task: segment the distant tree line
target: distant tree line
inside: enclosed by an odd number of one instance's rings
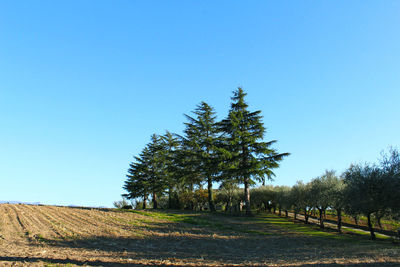
[[[337,230],[341,232],[343,212],[357,220],[359,216],[366,216],[371,239],[375,239],[375,234],[372,219],[373,217],[381,229],[381,219],[385,218],[398,220],[400,217],[400,159],[398,150],[391,148],[388,153],[382,153],[382,158],[378,164],[352,164],[341,176],[337,176],[335,171],[327,171],[322,175],[313,179],[306,184],[299,180],[293,187],[285,186],[264,186],[252,189],[252,203],[254,208],[261,208],[271,210],[278,211],[280,216],[283,211],[287,217],[289,212],[294,212],[294,219],[300,212],[304,217],[304,222],[307,223],[312,212],[318,213],[320,227],[324,228],[324,215],[328,209],[335,212],[337,216]],[[238,199],[240,194],[236,191],[230,194],[220,191],[218,197],[221,201],[229,199]]]
[[[250,112],[245,99],[246,93],[240,88],[234,91],[228,116],[221,121],[217,121],[216,113],[212,107],[205,102],[201,102],[196,108],[191,116],[186,115],[185,129],[181,135],[167,132],[163,135],[152,134],[151,140],[129,166],[127,178],[123,188],[128,192],[122,196],[131,199],[142,199],[143,209],[150,198],[154,209],[159,208],[159,202],[167,200],[167,207],[193,209],[197,207],[203,207],[206,199],[209,210],[216,211],[213,184],[219,184],[221,192],[231,192],[240,185],[244,186],[243,196],[244,204],[247,214],[251,213],[250,187],[257,182],[264,182],[274,176],[273,169],[279,167],[279,162],[290,153],[278,153],[272,146],[277,140],[263,141],[266,130],[263,125],[261,111]],[[232,198],[229,203],[234,203]]]

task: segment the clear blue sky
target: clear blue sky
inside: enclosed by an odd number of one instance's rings
[[[274,184],[292,185],[299,179],[307,181],[323,173],[326,168],[341,172],[353,162],[376,161],[381,150],[391,145],[400,147],[400,1],[119,1],[0,1],[0,200],[13,200],[65,205],[112,206],[113,200],[119,200],[128,165],[149,140],[152,133],[162,134],[166,130],[179,133],[183,130],[184,113],[190,113],[200,101],[206,101],[217,110],[219,119],[224,118],[228,111],[232,91],[240,84],[247,93],[251,110],[262,110],[268,131],[265,140],[278,139],[278,151],[293,153],[281,165]]]

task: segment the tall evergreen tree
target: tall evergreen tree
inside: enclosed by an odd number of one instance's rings
[[[168,184],[165,171],[165,165],[164,163],[165,153],[160,137],[155,134],[153,134],[151,138],[151,142],[145,147],[139,157],[136,157],[136,163],[132,163],[131,167],[128,171],[128,180],[127,180],[124,188],[128,191],[127,197],[132,198],[138,197],[140,195],[144,197],[144,204],[148,194],[152,194],[153,209],[158,209],[158,196],[163,193]]]
[[[150,186],[148,182],[146,169],[146,165],[142,159],[147,152],[147,148],[145,148],[138,157],[135,157],[135,161],[130,164],[130,168],[128,170],[127,178],[128,178],[125,182],[123,187],[128,193],[122,195],[125,197],[131,199],[139,198],[143,198],[143,209],[146,209],[146,205],[148,196],[150,191]]]
[[[225,139],[225,149],[229,155],[229,167],[224,170],[234,179],[239,179],[244,186],[244,190],[246,209],[246,214],[251,215],[250,202],[250,186],[256,180],[262,182],[266,175],[269,179],[273,174],[272,169],[279,166],[278,162],[282,160],[284,157],[289,155],[289,153],[279,153],[270,146],[277,141],[262,142],[265,132],[262,120],[261,111],[249,112],[248,105],[245,100],[246,93],[239,87],[234,93],[232,100],[231,107],[227,118],[220,123]]]
[[[212,184],[216,179],[218,172],[218,162],[216,145],[218,137],[218,129],[216,121],[216,117],[214,109],[205,102],[201,102],[193,112],[194,117],[185,114],[185,115],[189,122],[185,123],[186,127],[185,133],[190,139],[191,145],[193,146],[192,155],[194,160],[191,164],[195,164],[197,170],[204,179],[207,184],[208,194],[208,201],[211,212],[216,210],[214,205]]]
[[[187,191],[186,194],[194,196],[195,187],[201,188],[204,181],[204,176],[201,171],[201,156],[202,152],[201,148],[199,144],[201,139],[195,126],[189,122],[185,122],[184,136],[180,136],[180,148],[176,154],[176,162],[181,179],[181,184],[183,191]],[[190,205],[193,210],[194,208],[194,201],[192,196],[192,199]]]
[[[148,145],[148,149],[149,153],[146,156],[147,169],[148,173],[148,178],[147,176],[152,194],[153,209],[158,209],[158,198],[164,191],[168,185],[168,181],[166,176],[165,159],[165,151],[161,139],[157,134],[152,134],[151,141]]]
[[[167,130],[165,135],[161,136],[164,153],[164,158],[165,172],[164,172],[167,184],[168,190],[168,208],[176,208],[176,205],[173,204],[173,199],[174,191],[179,183],[180,178],[178,166],[179,161],[178,156],[178,151],[180,147],[180,143],[178,138],[173,134],[168,131]]]

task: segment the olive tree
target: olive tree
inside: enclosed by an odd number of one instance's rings
[[[354,215],[361,214],[367,217],[368,223],[368,227],[370,231],[371,239],[376,239],[371,219],[372,215],[385,209],[385,203],[381,200],[386,198],[387,188],[382,173],[381,169],[374,165],[364,165],[358,164],[356,165],[352,165],[344,172],[344,181],[346,185],[345,195],[346,193],[346,205],[347,213]]]
[[[311,209],[313,207],[313,203],[311,193],[311,188],[309,183],[305,184],[301,181],[297,181],[297,183],[292,187],[291,194],[294,210],[294,219],[296,219],[296,216],[299,211],[304,211],[304,215],[305,219],[304,222],[307,223],[310,215]]]
[[[388,153],[381,152],[382,156],[380,164],[385,181],[387,185],[387,191],[386,200],[388,209],[393,216],[400,217],[400,159],[399,150],[392,148],[390,148]],[[380,223],[379,217],[377,222]]]
[[[291,207],[292,206],[292,202],[290,196],[290,190],[291,188],[287,186],[277,186],[273,189],[276,193],[276,197],[275,198],[278,206],[279,215],[280,217],[283,209],[285,212],[285,216],[288,217],[288,211]]]
[[[333,206],[333,201],[335,196],[337,192],[335,192],[333,187],[337,178],[335,176],[335,171],[327,171],[323,175],[319,177],[312,180],[310,184],[310,197],[313,204],[315,208],[319,210],[319,216],[320,226],[323,230],[324,226],[324,215],[328,207]]]

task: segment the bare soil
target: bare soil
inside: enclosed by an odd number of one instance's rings
[[[128,212],[115,210],[45,206],[0,204],[0,266],[125,266],[166,265],[181,266],[185,265],[220,266],[224,265],[231,266],[343,266],[400,266],[400,246],[387,241],[372,241],[357,237],[350,238],[338,236],[326,237],[310,235],[304,232],[296,232],[293,228],[281,227],[282,219],[275,215],[266,220],[262,217],[246,218],[238,216],[213,215],[205,213],[187,213],[178,211],[158,212]]]

